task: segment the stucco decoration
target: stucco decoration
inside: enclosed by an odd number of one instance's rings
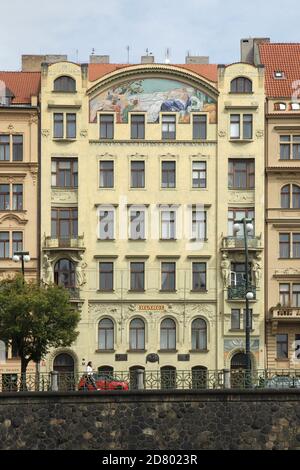
[[[223,252],[221,264],[221,269],[223,284],[224,288],[225,288],[229,287],[230,283],[231,268],[231,264],[229,260],[227,255],[224,253]]]
[[[162,78],[147,78],[139,80],[130,80],[117,85],[99,94],[90,100],[90,122],[96,122],[98,111],[106,111],[115,112],[117,123],[128,123],[128,113],[133,111],[146,112],[148,123],[155,123],[159,121],[159,112],[179,112],[179,123],[190,123],[190,112],[209,112],[209,123],[216,123],[217,116],[216,109],[216,101],[205,93],[184,82]]]
[[[50,131],[47,129],[42,129],[41,132],[42,136],[46,138],[48,138],[50,134]]]
[[[257,130],[256,132],[256,136],[257,138],[261,138],[264,137],[264,130]]]
[[[253,190],[253,192],[235,191],[229,191],[229,196],[230,202],[245,203],[254,203],[255,201],[255,194]]]
[[[275,270],[275,271],[274,275],[277,276],[288,275],[286,276],[292,275],[290,276],[296,275],[300,275],[300,269],[292,268],[287,268],[285,269]]]
[[[224,342],[224,350],[225,352],[229,352],[233,350],[238,349],[244,350],[245,346],[245,339],[241,338],[233,338],[229,339],[225,339]],[[252,339],[250,348],[252,352],[258,352],[259,350],[259,339]]]
[[[88,130],[86,129],[82,129],[80,132],[80,136],[84,138],[86,138],[88,134]]]
[[[77,203],[78,198],[77,195],[77,191],[65,190],[59,190],[53,189],[51,192],[51,202],[59,203],[62,202]]]
[[[48,285],[52,283],[53,283],[53,271],[51,262],[49,256],[46,254],[44,254],[43,259],[43,282]]]
[[[86,273],[87,263],[83,261],[83,255],[81,254],[79,254],[79,261],[75,268],[76,276],[76,285],[79,287],[85,285],[87,281],[86,278]]]
[[[220,138],[225,138],[227,134],[225,130],[219,130],[218,134]]]
[[[260,285],[262,274],[261,260],[261,256],[259,255],[255,258],[257,259],[253,259],[252,265],[252,269],[254,277],[255,285],[257,287],[261,286]]]

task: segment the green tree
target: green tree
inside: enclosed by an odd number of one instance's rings
[[[23,377],[26,373],[27,367],[30,361],[38,362],[53,348],[70,346],[79,334],[76,330],[80,317],[79,312],[71,305],[68,291],[62,287],[54,285],[44,287],[33,281],[28,282],[24,281],[22,276],[17,276],[12,279],[5,279],[0,282],[0,338],[7,344],[15,344],[21,360],[21,373]]]

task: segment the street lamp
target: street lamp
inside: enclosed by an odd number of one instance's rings
[[[244,240],[245,254],[245,290],[246,312],[246,323],[245,327],[246,339],[245,349],[246,361],[246,371],[250,372],[251,368],[251,362],[250,339],[250,334],[251,328],[250,315],[249,302],[254,299],[254,295],[251,289],[250,291],[249,278],[249,266],[248,243],[248,235],[252,232],[254,228],[251,219],[243,218],[243,219],[235,221],[233,228],[234,236],[241,230],[241,224],[243,227]]]
[[[22,273],[23,279],[24,281],[25,271],[25,265],[24,267],[25,262],[29,262],[30,260],[29,252],[21,251],[15,251],[13,257],[12,256],[13,261],[17,263],[17,262],[21,261],[22,265]]]

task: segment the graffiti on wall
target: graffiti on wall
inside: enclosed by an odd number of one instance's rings
[[[179,113],[179,123],[190,123],[190,112],[205,112],[209,113],[209,123],[216,123],[216,101],[206,94],[199,90],[185,83],[173,80],[157,78],[146,78],[148,79],[133,80],[122,83],[101,93],[90,100],[90,122],[96,122],[97,118],[97,112],[115,112],[117,123],[128,123],[128,112],[147,112],[147,123],[155,123],[159,122],[159,112],[174,112]]]

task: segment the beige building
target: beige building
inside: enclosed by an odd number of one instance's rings
[[[72,300],[81,310],[80,335],[72,348],[53,352],[41,366],[46,370],[82,370],[91,359],[95,369],[126,371],[136,368],[187,371],[242,366],[245,335],[243,327],[245,264],[242,238],[233,238],[232,227],[234,220],[245,216],[255,220],[254,234],[250,234],[250,261],[255,299],[253,303],[252,359],[254,368],[264,368],[264,299],[262,285],[263,272],[264,180],[264,68],[239,63],[223,68],[208,64],[171,65],[152,63],[128,66],[105,63],[79,65],[69,62],[42,65],[41,110],[42,165],[41,178],[41,211],[42,277],[45,283],[57,282],[70,289]]]
[[[277,44],[268,43],[259,45],[259,61],[266,66],[266,93],[267,97],[266,112],[266,256],[266,303],[267,365],[268,369],[299,369],[299,361],[298,354],[300,335],[300,327],[299,323],[300,313],[300,232],[300,131],[299,68],[300,44]]]
[[[18,264],[11,259],[15,251],[28,251],[30,255],[30,260],[25,267],[25,279],[36,279],[38,274],[39,242],[38,193],[38,147],[39,135],[38,112],[38,101],[40,85],[40,73],[6,72],[0,72],[0,277],[13,275],[21,271],[21,260]],[[19,371],[19,361],[14,347],[6,351],[6,358],[3,350],[4,346],[1,342],[1,357],[0,372],[14,373]]]

